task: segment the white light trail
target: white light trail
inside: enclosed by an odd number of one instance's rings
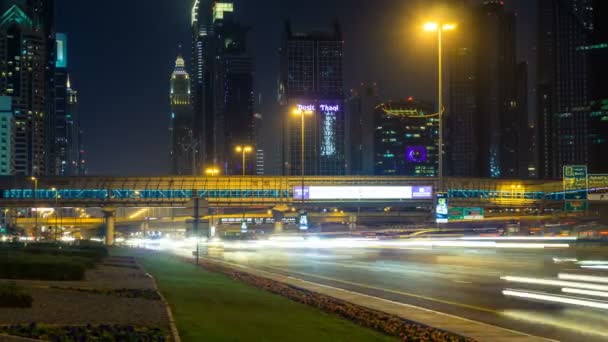
[[[540,293],[536,293],[520,291],[516,290],[503,290],[503,295],[521,298],[530,299],[534,299],[548,302],[574,305],[607,310],[608,310],[608,303],[604,302],[598,302],[575,298],[552,295]]]
[[[591,265],[589,266],[581,266],[582,268],[587,269],[593,269],[608,270],[608,265]]]
[[[533,278],[521,277],[505,276],[500,279],[510,282],[541,285],[554,286],[575,288],[579,288],[593,290],[604,291],[608,291],[608,286],[604,285],[592,284],[567,281]]]
[[[562,263],[573,262],[573,263],[578,261],[578,259],[574,258],[560,258],[554,257],[553,259],[554,263]]]
[[[481,237],[461,237],[460,240],[474,240],[472,241],[479,240],[477,241],[486,240],[491,240],[498,241],[505,240],[528,241],[577,241],[578,237],[544,237],[526,236],[518,237],[520,236],[497,237],[485,237],[479,236]]]
[[[579,261],[578,264],[583,265],[608,265],[608,261],[594,260],[585,260],[583,261]]]
[[[568,288],[562,288],[562,292],[572,294],[586,295],[588,296],[603,297],[608,298],[608,292],[604,292],[587,290]]]
[[[585,275],[567,274],[560,273],[558,276],[559,279],[568,280],[572,280],[588,282],[597,283],[608,283],[608,277],[589,276]]]

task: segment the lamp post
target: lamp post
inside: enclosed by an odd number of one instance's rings
[[[34,238],[37,239],[38,235],[38,218],[37,203],[38,195],[37,197],[38,185],[38,178],[36,177],[31,177],[31,179],[34,183],[34,193],[33,197],[34,201],[35,217],[34,215],[35,220],[34,233]]]
[[[251,153],[253,150],[254,149],[250,146],[237,146],[235,150],[236,150],[237,153],[242,153],[242,175],[245,176],[246,174],[246,164],[245,166],[246,159],[246,155],[247,153]]]
[[[59,199],[58,195],[58,191],[54,186],[51,190],[55,193],[55,209],[54,207],[55,215],[55,222],[54,239],[57,240],[58,221],[58,199]]]
[[[444,185],[444,180],[443,141],[443,114],[444,110],[443,99],[443,62],[442,53],[443,49],[442,34],[445,31],[451,31],[456,29],[456,25],[452,23],[428,22],[424,24],[424,30],[428,32],[437,32],[438,46],[438,104],[439,138],[439,168],[438,173],[440,184],[440,191],[444,191],[443,187]]]
[[[305,115],[312,115],[315,113],[311,110],[304,110],[301,108],[296,108],[293,112],[294,115],[299,115],[301,119],[301,166],[300,164],[301,172],[301,197],[302,207],[304,204],[304,188],[305,166]]]

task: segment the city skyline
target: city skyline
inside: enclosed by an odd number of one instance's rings
[[[136,3],[126,4],[110,1],[100,5],[109,13],[126,13],[137,10],[141,12],[136,18],[118,14],[117,21],[108,33],[71,29],[75,27],[88,27],[78,15],[83,9],[82,4],[68,0],[58,0],[57,30],[70,34],[72,64],[80,92],[80,110],[83,114],[83,126],[87,132],[89,152],[89,169],[91,174],[138,174],[157,175],[170,173],[168,157],[152,153],[141,153],[144,148],[164,148],[168,145],[167,122],[167,101],[162,101],[166,96],[167,88],[166,75],[170,74],[178,45],[188,46],[191,38],[191,1],[163,2],[153,9],[138,7]],[[434,100],[434,77],[424,76],[433,74],[432,50],[401,53],[401,49],[407,46],[407,33],[417,28],[411,20],[414,14],[407,11],[417,1],[401,2],[386,0],[386,7],[350,8],[345,0],[326,3],[291,4],[287,6],[276,1],[268,1],[268,13],[253,17],[252,5],[245,2],[237,2],[237,18],[252,29],[251,38],[255,67],[254,89],[257,103],[261,99],[262,105],[255,108],[264,118],[263,136],[277,130],[268,123],[275,119],[278,111],[275,103],[278,72],[280,37],[285,19],[291,18],[299,32],[323,28],[336,17],[342,22],[345,38],[345,92],[363,82],[377,82],[382,99],[403,98],[411,95],[423,99]],[[163,20],[168,22],[166,30],[151,30],[155,37],[140,29],[148,21]],[[365,13],[379,25],[363,31],[356,25]],[[432,38],[413,37],[422,50],[432,48]],[[385,48],[369,53],[368,41],[383,41]],[[108,25],[94,15],[89,21],[93,24]],[[403,24],[396,27],[382,19],[400,20]],[[109,123],[118,120],[123,124],[115,128]],[[279,151],[265,150],[267,158]],[[189,50],[184,48],[185,60],[189,61]],[[363,64],[370,66],[359,72],[357,67]],[[108,53],[92,54],[100,49]],[[130,25],[134,28],[130,32],[124,29]],[[316,5],[327,10],[316,11]],[[302,14],[294,18],[292,11]],[[100,89],[92,90],[96,85],[103,85]],[[138,163],[131,162],[137,157]]]

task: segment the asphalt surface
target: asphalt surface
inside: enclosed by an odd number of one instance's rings
[[[259,269],[306,280],[451,314],[533,335],[561,341],[608,341],[608,311],[566,304],[552,304],[545,302],[505,297],[501,292],[508,288],[559,294],[561,288],[553,286],[509,283],[500,277],[510,276],[557,279],[559,273],[591,274],[608,277],[608,270],[584,270],[573,261],[557,262],[553,258],[587,260],[608,260],[608,247],[592,247],[581,245],[575,245],[564,249],[508,249],[474,248],[421,248],[417,247],[399,248],[390,247],[317,249],[293,248],[250,248],[243,246],[232,248],[215,248],[209,250],[209,256]]]

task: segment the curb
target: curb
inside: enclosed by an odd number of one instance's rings
[[[177,329],[175,320],[168,302],[164,296],[159,289],[156,280],[150,273],[146,272],[137,259],[137,257],[135,257],[136,264],[140,269],[144,271],[146,276],[152,279],[155,291],[157,292],[161,299],[165,307],[167,315],[169,320],[169,324],[173,341],[176,342],[181,342],[181,338],[180,338],[178,329]]]
[[[0,334],[0,342],[2,341],[11,342],[22,342],[20,341],[27,342],[39,342],[44,340],[22,337],[13,335],[4,334]]]

